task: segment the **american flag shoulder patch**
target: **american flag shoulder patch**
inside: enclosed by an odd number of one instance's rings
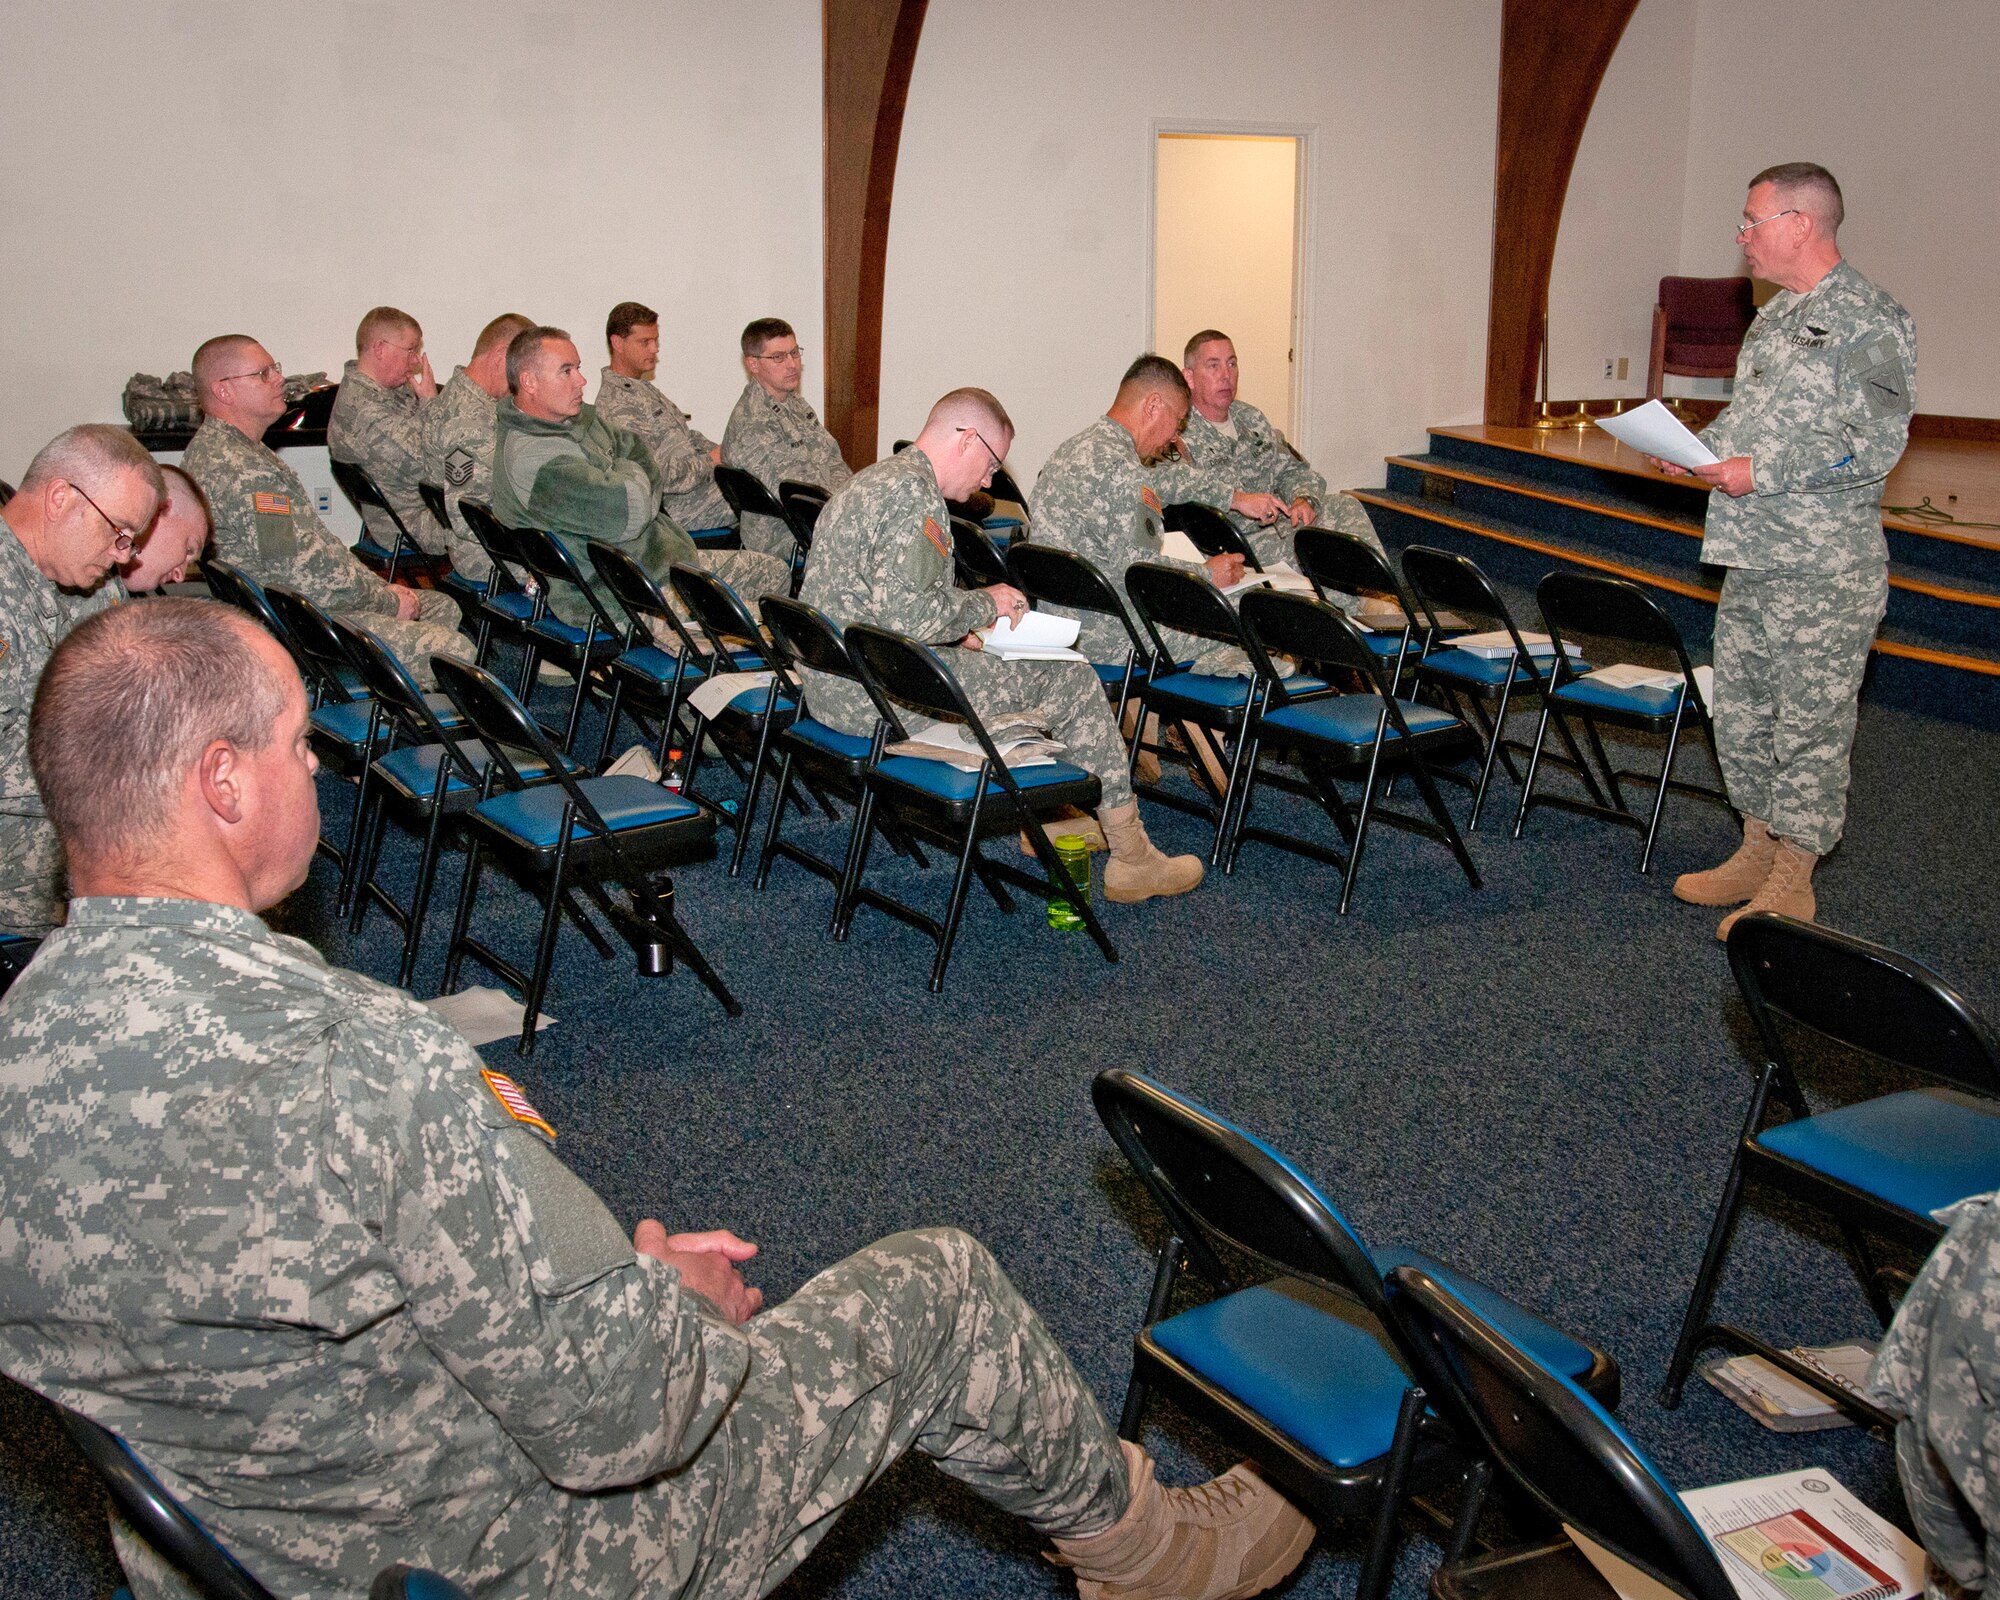
[[[481,1069],[481,1076],[499,1103],[515,1121],[534,1127],[545,1133],[552,1140],[556,1138],[556,1131],[533,1107],[515,1083],[506,1075],[487,1069]]]
[[[940,554],[949,558],[952,552],[943,530],[934,518],[926,516],[922,531]]]
[[[288,494],[256,493],[253,498],[253,511],[258,514],[290,514],[291,504]]]
[[[1145,485],[1140,488],[1140,498],[1143,504],[1153,513],[1158,514],[1162,512],[1162,503],[1158,494],[1151,485]]]

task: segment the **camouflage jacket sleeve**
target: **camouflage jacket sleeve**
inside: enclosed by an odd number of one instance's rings
[[[579,1492],[629,1484],[686,1463],[709,1433],[748,1366],[743,1338],[663,1264],[639,1255],[600,1199],[556,1157],[553,1139],[511,1082],[491,1073],[461,1039],[410,1005],[397,1030],[396,1067],[386,1082],[372,1038],[351,1042],[361,1059],[349,1062],[338,1047],[329,1066],[330,1153],[354,1195],[357,1216],[376,1219],[423,1341],[554,1483]]]
[[[835,496],[821,514],[802,597],[843,625],[862,622],[898,631],[930,644],[955,643],[967,633],[991,625],[997,610],[986,593],[955,588],[948,513],[927,460],[907,452],[866,470]]]
[[[1979,1593],[1996,1559],[1994,1537],[2000,1526],[2000,1410],[1992,1398],[2000,1389],[2000,1204],[1989,1194],[1965,1200],[1938,1215],[1951,1224],[1905,1297],[1873,1363],[1866,1387],[1871,1399],[1901,1419],[1896,1436],[1898,1470],[1908,1508],[1927,1553],[1960,1585]]]
[[[1239,428],[1249,439],[1260,470],[1255,481],[1239,483],[1238,488],[1268,490],[1290,504],[1305,498],[1317,508],[1326,505],[1327,487],[1325,478],[1294,452],[1282,433],[1255,407],[1244,406]]]
[[[832,491],[844,486],[853,476],[837,446],[809,404],[797,395],[775,404],[753,382],[735,407],[723,443],[724,461],[750,472],[775,496],[783,479],[815,484]]]
[[[353,362],[341,386],[328,425],[328,451],[334,458],[364,465],[380,487],[413,485],[426,476],[425,414],[436,401],[424,402],[407,390],[390,391],[368,381],[354,382]]]
[[[712,444],[692,429],[687,418],[670,399],[636,380],[620,379],[606,367],[596,403],[597,414],[609,426],[634,434],[646,444],[663,495],[683,495],[712,488]]]

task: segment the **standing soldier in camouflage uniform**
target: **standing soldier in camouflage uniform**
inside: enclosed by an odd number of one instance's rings
[[[723,464],[749,471],[775,497],[782,480],[793,480],[836,492],[853,476],[836,443],[800,392],[804,356],[791,325],[777,318],[761,318],[748,323],[741,337],[742,360],[749,380],[730,417],[721,446]],[[790,560],[795,544],[788,526],[774,517],[752,515],[744,519],[741,530],[745,545]]]
[[[497,401],[507,393],[505,363],[507,346],[516,335],[534,325],[531,318],[506,313],[490,321],[478,336],[470,362],[457,368],[433,402],[423,408],[424,480],[443,488],[451,521],[449,549],[455,574],[478,585],[489,580],[491,563],[463,519],[458,500],[468,498],[490,507],[492,467],[497,429]]]
[[[756,550],[698,550],[685,530],[660,508],[660,494],[651,455],[638,436],[611,426],[581,398],[586,381],[575,346],[564,330],[537,326],[511,341],[505,362],[511,397],[500,402],[492,507],[504,525],[540,528],[561,537],[608,607],[612,602],[597,581],[585,544],[593,539],[624,547],[648,573],[665,585],[670,564],[680,562],[712,572],[731,585],[753,610],[764,594],[789,594],[791,574],[785,562]],[[581,626],[588,620],[584,602],[567,594],[564,586],[551,595],[551,607],[566,620]]]
[[[724,1231],[671,1235],[649,1218],[631,1236],[556,1155],[554,1129],[449,1026],[406,994],[334,967],[257,916],[306,878],[317,828],[306,697],[281,650],[251,622],[210,602],[170,600],[118,608],[76,629],[47,670],[30,737],[35,772],[77,872],[74,914],[0,1003],[0,1120],[9,1130],[9,1229],[0,1249],[0,1369],[114,1431],[274,1593],[359,1598],[391,1560],[436,1568],[477,1593],[598,1600],[641,1594],[741,1600],[775,1587],[810,1551],[847,1503],[910,1446],[1054,1539],[1090,1596],[1244,1595],[1283,1576],[1304,1551],[1312,1525],[1245,1468],[1195,1490],[1160,1490],[1143,1451],[1123,1446],[1045,1326],[976,1241],[948,1229],[899,1234],[831,1268],[768,1313],[738,1270],[756,1248]],[[159,1560],[119,1530],[119,1551],[141,1600],[164,1592]],[[105,770],[104,721],[130,729],[132,759]]]
[[[1728,568],[1714,628],[1715,723],[1719,757],[1731,802],[1743,816],[1743,844],[1722,866],[1677,878],[1675,896],[1698,905],[1770,910],[1811,921],[1816,909],[1811,873],[1841,837],[1860,682],[1887,600],[1887,549],[1881,521],[1882,484],[1905,448],[1914,399],[1915,325],[1906,310],[1843,260],[1835,239],[1844,211],[1838,184],[1821,166],[1791,162],[1753,178],[1737,235],[1751,272],[1781,288],[1761,309],[1741,348],[1730,405],[1702,435],[1721,460],[1692,474],[1713,487],[1701,560]],[[1721,919],[1717,935],[1724,938],[1739,912]]]
[[[1106,898],[1124,903],[1187,892],[1202,880],[1202,865],[1196,856],[1166,857],[1147,838],[1130,784],[1124,748],[1096,672],[1084,662],[1004,661],[980,652],[975,634],[1005,614],[1017,620],[1028,610],[1025,595],[1007,584],[970,592],[955,589],[947,506],[988,485],[1012,441],[1012,422],[991,393],[968,387],[937,401],[913,446],[868,468],[830,501],[820,519],[801,596],[843,627],[858,622],[895,630],[932,646],[965,645],[946,659],[981,720],[1028,714],[1066,746],[1068,759],[1099,777],[1102,793],[1098,817],[1111,853],[1104,880]],[[812,716],[842,731],[866,737],[877,722],[873,705],[858,684],[814,672],[805,673]]]
[[[1261,410],[1237,399],[1238,363],[1231,339],[1212,328],[1196,333],[1186,344],[1182,372],[1191,390],[1192,408],[1180,441],[1182,454],[1193,467],[1244,488],[1273,494],[1288,507],[1285,515],[1266,526],[1234,509],[1227,513],[1266,568],[1280,563],[1296,566],[1291,532],[1297,527],[1317,524],[1362,537],[1380,552],[1383,548],[1363,505],[1345,492],[1329,497],[1324,477],[1309,466]]]
[[[1191,403],[1187,381],[1170,361],[1148,353],[1127,369],[1110,411],[1050,454],[1039,473],[1034,496],[1034,538],[1086,557],[1123,590],[1125,572],[1134,561],[1162,561],[1163,506],[1170,503],[1193,502],[1268,522],[1287,515],[1285,504],[1268,492],[1236,493],[1228,478],[1164,458],[1186,423]],[[1085,615],[1077,648],[1099,662],[1122,659],[1130,645],[1116,619]],[[1167,642],[1180,658],[1194,657],[1198,671],[1247,674],[1249,668],[1240,651],[1174,635]],[[1240,580],[1245,565],[1239,555],[1219,555],[1203,563],[1219,588]]]
[[[115,426],[93,424],[70,428],[37,452],[15,494],[0,511],[0,932],[39,937],[63,919],[63,854],[28,765],[29,716],[36,685],[55,645],[96,606],[88,595],[111,587],[113,563],[133,548],[135,534],[151,524],[164,488],[159,468],[130,432]]]
[[[735,529],[737,520],[716,485],[712,468],[721,462],[721,448],[692,428],[688,417],[651,382],[657,368],[659,340],[658,314],[642,304],[627,301],[614,307],[607,320],[607,340],[611,361],[603,370],[595,404],[604,422],[640,437],[652,455],[667,513],[699,542],[703,534]]]
[[[411,538],[425,553],[442,554],[450,547],[447,532],[423,503],[417,487],[426,472],[424,413],[440,392],[423,346],[422,329],[415,319],[394,307],[379,306],[366,313],[356,332],[357,359],[347,361],[328,422],[327,437],[330,458],[364,468]],[[393,551],[397,532],[387,511],[370,504],[361,508],[364,525],[376,544]]]
[[[1895,1435],[1898,1475],[1911,1519],[1932,1564],[1926,1594],[1933,1600],[1993,1593],[2000,1519],[2000,1483],[1994,1476],[1995,1391],[2000,1389],[2000,1198],[1990,1194],[1964,1199],[1935,1215],[1949,1226],[1902,1301],[1870,1368],[1865,1396],[1899,1419]]]
[[[214,554],[260,581],[298,591],[341,619],[377,633],[427,687],[433,686],[429,659],[435,652],[469,660],[473,645],[455,628],[459,608],[444,592],[388,584],[359,561],[321,522],[298,475],[261,441],[263,433],[285,410],[282,369],[258,342],[244,335],[223,335],[203,343],[191,364],[206,416],[181,463],[206,494],[214,524]]]

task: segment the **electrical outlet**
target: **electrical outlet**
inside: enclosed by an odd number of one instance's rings
[[[317,511],[322,515],[331,514],[331,491],[327,488],[318,488],[315,493],[315,502]]]
[[[1622,381],[1628,379],[1630,362],[1628,357],[1619,357],[1617,364],[1617,378]]]
[[[1605,358],[1604,365],[1603,375],[1605,379],[1612,379],[1614,370],[1614,362],[1612,358]]]

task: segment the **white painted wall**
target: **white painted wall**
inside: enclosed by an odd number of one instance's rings
[[[1229,333],[1240,367],[1239,399],[1262,410],[1282,433],[1291,434],[1298,141],[1282,136],[1169,134],[1159,136],[1156,147],[1153,345],[1163,354],[1180,363],[1188,338],[1212,327]]]
[[[1750,175],[1781,160],[1817,160],[1841,181],[1849,219],[1839,235],[1844,254],[1912,311],[1919,330],[1918,406],[1922,412],[2000,417],[2000,208],[1994,204],[1993,168],[2000,159],[2000,118],[1993,113],[1993,75],[2000,58],[2000,7],[1989,0],[1913,0],[1892,7],[1874,0],[1699,0],[1679,271],[1691,275],[1719,275],[1742,270],[1732,235]]]
[[[822,321],[819,6],[811,0],[718,5],[690,0],[321,0],[309,6],[247,4],[245,0],[70,0],[12,8],[9,79],[0,101],[0,199],[7,231],[7,312],[0,325],[0,475],[13,480],[42,441],[76,420],[120,420],[119,395],[129,373],[183,368],[200,339],[223,330],[254,333],[293,371],[341,368],[362,311],[386,301],[418,317],[441,379],[492,315],[512,309],[571,328],[593,372],[604,362],[603,321],[612,303],[634,297],[662,311],[663,385],[717,438],[743,382],[736,336],[758,314],[787,316],[811,351],[806,392],[817,402]]]
[[[1231,124],[1257,131],[1308,130],[1302,412],[1295,430],[1302,448],[1336,485],[1381,482],[1383,454],[1421,446],[1425,423],[1477,417],[1482,397],[1500,10],[1497,0],[1252,0],[1226,7],[1203,0],[1021,0],[1005,8],[932,0],[918,56],[904,126],[887,265],[881,440],[909,436],[936,395],[965,382],[991,387],[1019,425],[1012,461],[1028,487],[1049,450],[1099,416],[1147,335],[1148,203],[1154,125]]]

